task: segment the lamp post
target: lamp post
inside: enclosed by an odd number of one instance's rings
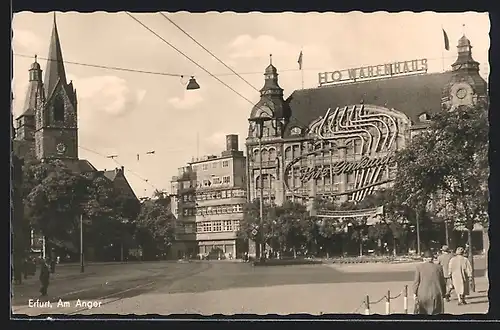
[[[83,239],[83,214],[80,214],[80,272],[83,273],[84,273],[84,258]]]
[[[263,130],[265,122],[270,120],[273,118],[265,117],[258,117],[254,118],[250,118],[249,121],[255,123],[257,130],[258,145],[259,155],[259,214],[260,220],[259,218],[260,226],[260,243],[259,254],[258,256],[261,260],[264,259],[264,254],[265,244],[262,237],[263,221],[263,183],[262,166],[263,168],[262,159],[262,144]]]

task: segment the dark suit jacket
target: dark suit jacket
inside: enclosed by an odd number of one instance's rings
[[[431,262],[425,262],[418,265],[416,269],[413,287],[414,294],[416,294],[421,314],[436,314],[444,312],[444,303],[443,298],[446,292],[446,284],[442,267]]]

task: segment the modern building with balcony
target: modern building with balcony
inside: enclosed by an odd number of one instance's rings
[[[173,254],[179,257],[197,255],[202,256],[214,253],[222,258],[237,257],[246,250],[246,246],[237,239],[237,234],[243,215],[243,207],[246,202],[246,158],[238,148],[238,135],[227,135],[226,140],[226,148],[219,156],[213,155],[194,160],[186,166],[179,169],[179,175],[172,178],[172,211],[176,217],[176,241],[173,246]]]

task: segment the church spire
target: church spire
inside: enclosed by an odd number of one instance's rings
[[[53,22],[53,26],[46,69],[45,72],[44,87],[45,85],[45,97],[50,98],[52,93],[56,86],[59,80],[60,80],[63,85],[66,85],[66,78],[61,47],[58,32],[56,18],[56,14],[54,11]]]

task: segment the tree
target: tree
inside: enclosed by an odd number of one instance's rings
[[[164,194],[160,194],[152,198],[144,199],[141,205],[140,212],[135,223],[135,238],[144,251],[145,258],[154,258],[160,254],[164,255],[170,247],[175,237],[174,227],[175,219],[174,215],[171,213],[169,197]]]
[[[90,186],[91,180],[81,174],[75,173],[70,170],[60,161],[51,161],[53,162],[31,163],[27,175],[29,179],[26,183],[25,188],[26,193],[31,185],[31,190],[27,195],[25,199],[27,214],[31,221],[32,226],[40,231],[48,239],[66,240],[70,238],[70,233],[75,231],[75,227],[77,216],[83,212],[83,205],[88,201],[88,187]]]
[[[461,106],[448,111],[444,111],[432,116],[430,124],[428,128],[412,139],[409,147],[399,152],[396,157],[398,169],[394,186],[401,201],[405,201],[415,209],[420,211],[428,206],[430,196],[442,195],[446,200],[450,213],[454,215],[455,224],[463,225],[468,232],[469,258],[473,265],[471,234],[475,223],[487,225],[488,185],[488,116],[486,103],[481,102],[473,106]]]

